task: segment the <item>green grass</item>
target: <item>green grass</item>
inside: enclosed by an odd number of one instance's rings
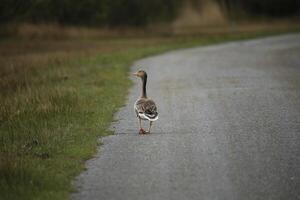
[[[94,154],[99,143],[97,138],[110,134],[108,127],[113,118],[113,114],[124,102],[128,89],[131,84],[128,78],[129,65],[135,60],[147,56],[175,49],[257,37],[272,34],[264,33],[213,35],[196,36],[190,37],[134,38],[92,41],[96,45],[92,48],[86,47],[75,53],[69,48],[59,47],[60,53],[50,51],[48,44],[38,48],[46,50],[42,53],[24,48],[4,56],[1,61],[7,66],[0,69],[0,86],[1,90],[0,99],[0,199],[67,199],[72,189],[71,182],[83,169],[85,160],[89,159]],[[103,49],[103,45],[110,45],[115,48]],[[23,56],[28,51],[32,51],[29,55]],[[21,47],[13,43],[13,48]],[[8,47],[10,42],[3,41]],[[142,42],[149,39],[151,42]],[[83,43],[91,41],[79,41]]]

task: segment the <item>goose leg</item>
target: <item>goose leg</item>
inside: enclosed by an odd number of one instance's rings
[[[150,120],[149,128],[147,132],[148,133],[150,133],[151,127],[153,122],[151,121]]]
[[[139,125],[140,131],[139,129],[139,134],[145,134],[146,133],[144,129],[142,127],[141,122],[141,118],[139,118]]]

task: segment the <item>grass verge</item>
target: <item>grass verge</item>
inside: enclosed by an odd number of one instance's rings
[[[1,91],[0,98],[0,199],[67,199],[72,190],[71,181],[83,168],[85,160],[89,159],[95,152],[98,144],[97,138],[110,134],[107,128],[113,119],[113,114],[122,104],[131,83],[127,77],[130,64],[140,58],[174,49],[212,44],[227,41],[245,39],[274,34],[270,32],[253,33],[247,33],[193,36],[128,38],[68,41],[33,41],[29,43],[25,41],[1,41],[0,50],[1,54],[0,61],[2,65],[0,72],[0,87]]]

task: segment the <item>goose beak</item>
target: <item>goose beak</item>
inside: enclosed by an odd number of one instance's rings
[[[135,76],[138,76],[138,73],[136,72],[132,74]]]

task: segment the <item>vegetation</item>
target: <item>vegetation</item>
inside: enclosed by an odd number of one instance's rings
[[[0,7],[0,22],[4,23],[14,21],[19,22],[48,23],[53,23],[77,25],[92,25],[96,26],[103,25],[117,26],[124,25],[139,26],[158,21],[167,21],[173,18],[178,10],[182,1],[182,0],[115,0],[114,1],[108,0],[87,0],[83,1],[79,0],[30,0],[26,1],[18,0],[4,0]]]
[[[63,25],[82,25],[105,26],[143,26],[158,22],[166,22],[174,20],[184,5],[189,2],[200,5],[208,1],[215,1],[220,5],[229,18],[233,18],[235,12],[244,12],[253,15],[262,15],[274,17],[283,16],[293,16],[300,13],[300,4],[299,0],[214,0],[126,0],[87,0],[83,1],[79,0],[8,0],[2,0],[0,7],[0,24],[27,22],[32,23],[57,23]]]
[[[299,14],[300,10],[300,2],[297,0],[289,0],[285,1],[279,0],[217,0],[219,4],[223,6],[227,12],[245,12],[251,15],[265,16],[274,17],[282,17],[293,16]]]

